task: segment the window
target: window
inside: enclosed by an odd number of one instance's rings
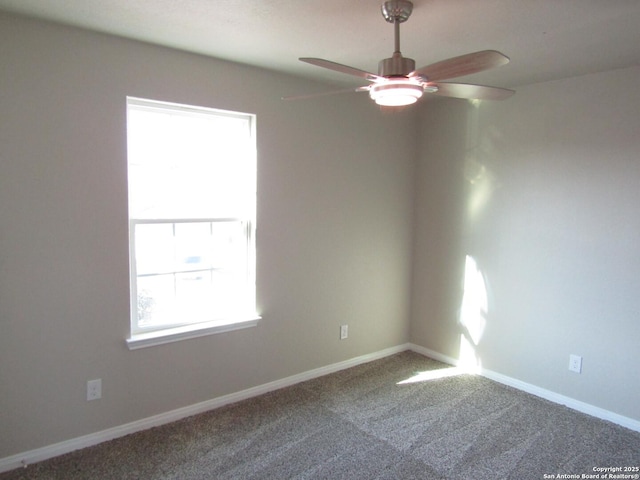
[[[128,98],[127,107],[131,299],[131,336],[128,340],[129,348],[135,348],[255,325],[258,319],[255,312],[255,244],[256,160],[254,115]]]

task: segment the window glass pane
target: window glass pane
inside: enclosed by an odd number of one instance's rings
[[[137,275],[143,275],[165,273],[174,271],[175,259],[175,245],[173,229],[173,224],[137,224],[135,227],[135,245],[136,271]]]
[[[174,274],[168,274],[166,275],[157,275],[142,277],[138,277],[137,282],[138,326],[142,328],[154,326],[169,325],[176,322],[175,313],[175,295]]]
[[[139,109],[130,109],[128,131],[130,175],[130,213],[133,218],[181,218],[240,217],[248,207],[247,199],[252,181],[250,173],[251,161],[249,143],[251,136],[249,120],[230,117],[211,118],[201,115],[176,112],[169,114],[153,110]]]
[[[219,313],[216,308],[215,295],[211,279],[211,270],[206,271],[185,273],[176,274],[176,300],[181,313],[192,321],[201,322],[219,318]]]
[[[223,271],[214,271],[212,277],[213,288],[215,293],[215,299],[217,307],[223,316],[231,315],[238,312],[238,306],[243,304],[238,302],[241,298],[242,285],[237,280],[237,276]]]
[[[138,301],[138,323],[141,328],[163,325],[208,321],[245,310],[248,301],[247,252],[246,228],[242,222],[206,222],[135,223],[136,260]]]
[[[241,270],[245,268],[247,251],[246,244],[245,230],[243,226],[240,222],[216,222],[212,224],[213,239],[212,248],[212,264],[217,267],[223,269],[232,269]]]
[[[191,271],[211,268],[212,246],[211,222],[201,222],[199,223],[179,223],[175,224],[176,250],[177,255],[176,262],[176,271]]]

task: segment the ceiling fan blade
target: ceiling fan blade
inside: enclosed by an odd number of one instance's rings
[[[324,59],[304,57],[305,58],[299,58],[299,60],[310,64],[343,73],[363,78],[369,81],[373,81],[384,80],[384,78],[369,72],[364,71],[356,68],[344,65]]]
[[[341,94],[359,92],[368,91],[370,87],[368,86],[363,86],[361,87],[339,90],[309,94],[297,95],[291,96],[287,96],[280,98],[283,100],[298,100],[311,99],[313,98]]]
[[[492,50],[485,50],[448,59],[420,68],[411,73],[410,76],[425,76],[428,81],[435,81],[458,77],[475,73],[489,69],[501,66],[509,62],[509,58],[499,52]]]
[[[456,83],[437,83],[438,91],[433,93],[433,94],[442,96],[469,99],[492,100],[502,100],[507,98],[514,94],[514,90],[502,88],[477,85]]]

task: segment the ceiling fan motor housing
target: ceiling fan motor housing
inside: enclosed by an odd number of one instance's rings
[[[410,58],[404,57],[400,54],[396,52],[392,57],[381,60],[378,65],[378,75],[384,77],[404,77],[415,70],[415,61]]]

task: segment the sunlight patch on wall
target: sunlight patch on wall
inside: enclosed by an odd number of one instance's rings
[[[460,311],[459,322],[462,328],[458,360],[455,366],[432,370],[418,372],[408,378],[397,383],[397,385],[402,385],[435,380],[465,374],[480,374],[482,363],[477,349],[482,339],[487,323],[487,318],[489,307],[489,298],[486,279],[473,256],[467,255],[465,260],[464,279],[464,288]]]
[[[460,313],[459,322],[463,329],[460,338],[459,360],[461,366],[468,369],[479,368],[481,363],[477,350],[487,325],[488,305],[488,296],[485,278],[476,261],[472,256],[467,255],[465,261],[464,290]]]
[[[476,352],[476,347],[467,338],[463,332],[460,337],[459,359],[458,363],[459,367],[469,373],[477,374],[480,373],[482,365],[481,359]]]
[[[480,271],[474,258],[467,255],[465,263],[464,291],[460,315],[460,322],[467,330],[471,339],[475,345],[479,344],[486,326],[486,318],[488,311],[488,301],[486,285],[483,273]]]
[[[467,118],[466,149],[463,175],[469,185],[467,204],[467,218],[471,221],[475,221],[486,207],[499,183],[495,175],[487,165],[487,161],[495,154],[494,135],[490,134],[479,135],[479,113],[481,101],[477,100],[471,100]]]
[[[484,164],[480,163],[477,159],[472,156],[468,156],[465,160],[464,175],[470,186],[467,207],[467,215],[470,220],[475,220],[485,208],[489,201],[495,188],[495,179],[493,175]]]

